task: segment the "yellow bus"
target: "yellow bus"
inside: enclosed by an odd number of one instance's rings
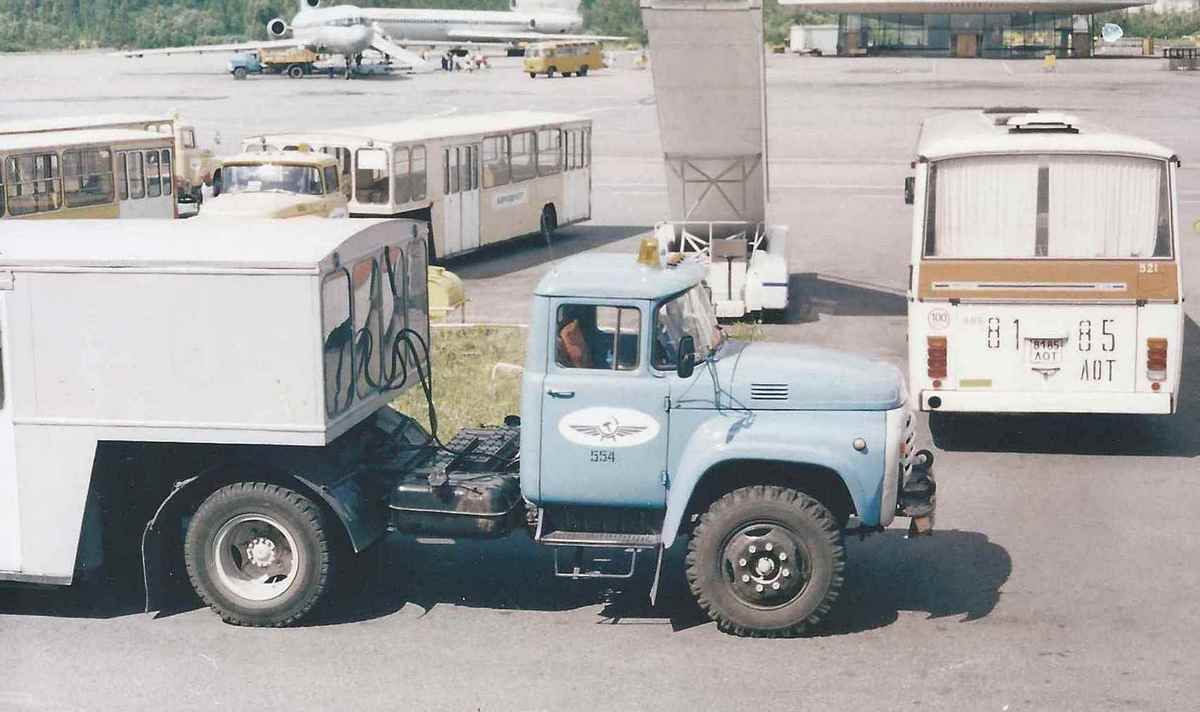
[[[154,132],[119,129],[79,130],[0,134],[0,219],[81,218],[173,218],[177,216],[173,179],[173,137]]]
[[[530,44],[525,51],[524,70],[534,79],[540,74],[551,77],[560,72],[564,77],[574,74],[581,77],[587,75],[590,70],[604,67],[600,44],[594,41],[555,41]]]
[[[175,194],[177,199],[187,202],[202,202],[202,186],[212,184],[214,173],[219,170],[219,163],[211,150],[198,148],[194,127],[182,123],[178,115],[173,112],[165,114],[111,114],[58,117],[33,121],[25,120],[0,123],[0,135],[84,129],[126,129],[156,132],[174,137],[174,154]]]
[[[251,137],[244,141],[243,151],[294,150],[303,145],[336,156],[342,174],[342,187],[349,191],[350,217],[410,217],[430,222],[431,258],[446,258],[520,236],[539,234],[549,243],[557,227],[591,219],[591,119],[583,116],[527,111],[515,111],[409,120],[395,123],[322,132],[280,132]]]

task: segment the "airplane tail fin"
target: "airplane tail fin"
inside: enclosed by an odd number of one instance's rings
[[[531,13],[538,11],[560,11],[578,15],[581,2],[581,0],[510,0],[510,7],[513,11]]]

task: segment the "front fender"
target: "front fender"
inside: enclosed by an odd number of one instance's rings
[[[726,411],[712,415],[698,424],[682,448],[683,454],[672,474],[661,540],[669,545],[677,535],[693,493],[706,474],[721,463],[736,460],[765,460],[823,467],[837,473],[844,483],[860,519],[868,525],[878,522],[885,464],[886,434],[884,412],[878,411]],[[862,452],[854,449],[852,442],[861,436],[868,445]],[[751,471],[746,477],[745,485],[756,484]]]

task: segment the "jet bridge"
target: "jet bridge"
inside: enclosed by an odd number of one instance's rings
[[[748,313],[786,310],[788,295],[786,228],[765,225],[768,188],[764,42],[761,0],[641,0],[642,19],[649,37],[652,71],[669,198],[668,220],[657,227],[656,236],[670,250],[705,261],[709,267],[708,281],[719,317],[739,317]]]

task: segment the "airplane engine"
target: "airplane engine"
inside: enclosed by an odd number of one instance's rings
[[[311,9],[320,7],[321,0],[303,0],[304,6]]]
[[[283,36],[288,33],[289,29],[288,23],[284,19],[277,17],[267,23],[267,29],[269,34],[273,37],[278,38]]]

